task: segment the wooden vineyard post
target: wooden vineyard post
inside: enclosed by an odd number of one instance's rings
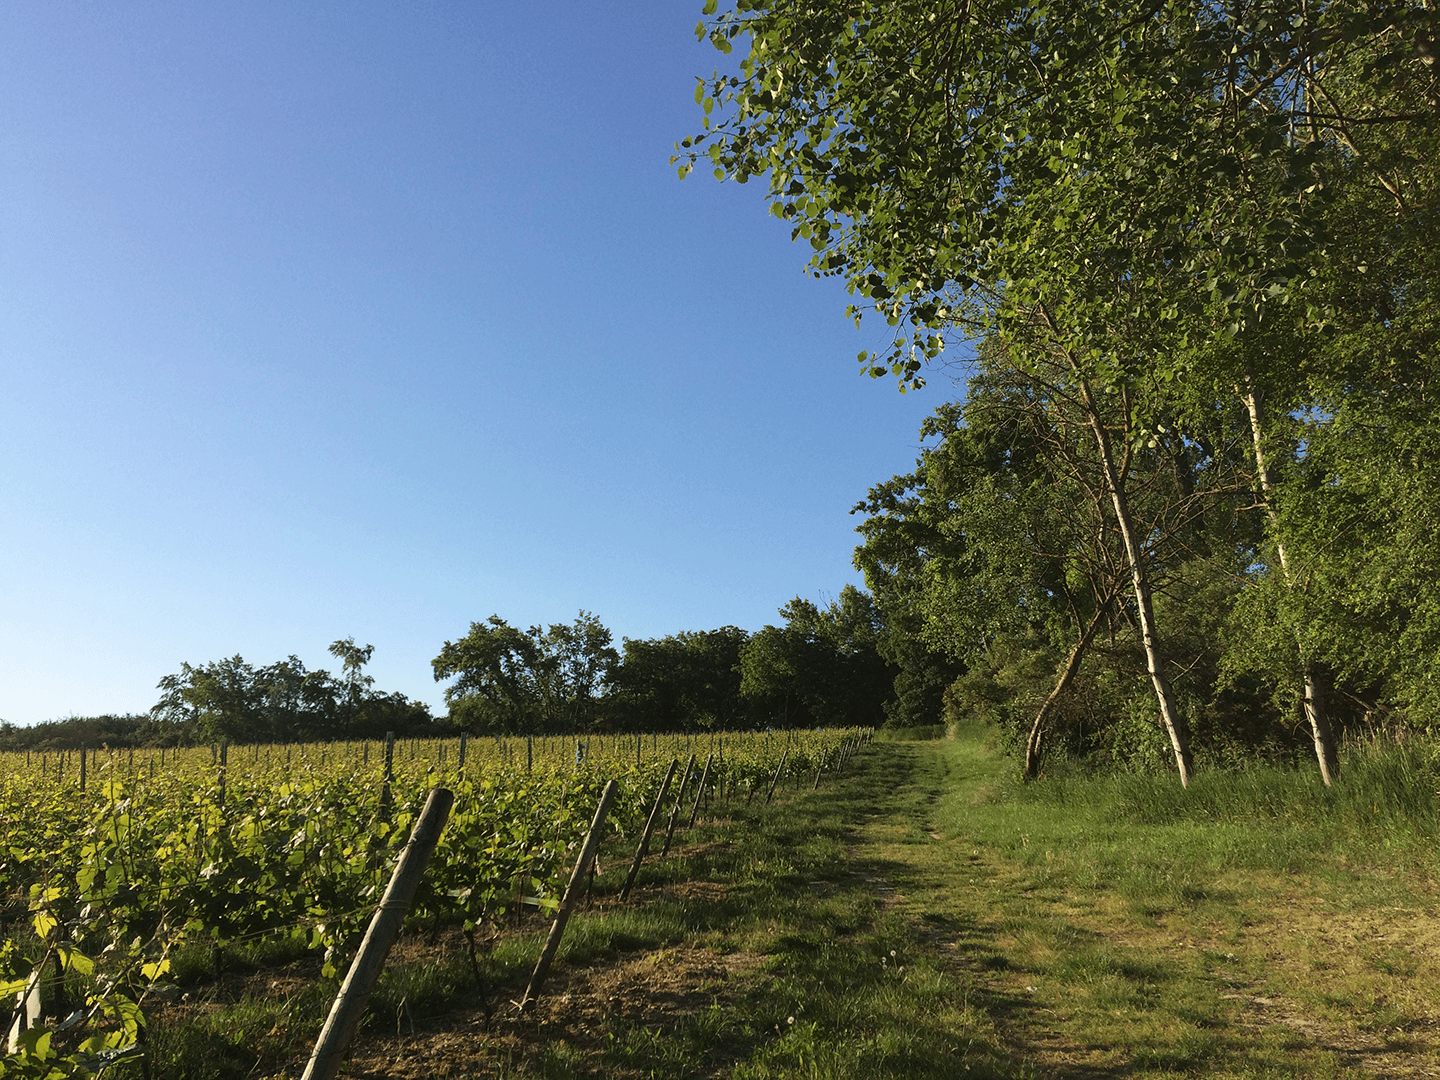
[[[622,902],[628,898],[647,850],[650,838],[666,794],[679,764],[678,759],[673,759],[643,830],[636,854],[620,896]]]
[[[679,813],[681,811],[688,780],[693,771],[696,755],[692,753],[688,759],[675,802],[668,821],[666,836],[662,851],[662,857],[668,854],[671,844]]]
[[[331,1080],[338,1072],[392,944],[447,820],[453,801],[453,794],[443,787],[431,790],[409,839],[401,853],[388,887],[370,923],[358,952],[333,1003],[329,1014],[302,1076],[302,1080]]]
[[[87,771],[86,762],[87,758],[86,749],[82,743],[80,750],[79,789],[82,794],[86,791]]]
[[[379,811],[381,821],[388,821],[392,800],[391,786],[393,778],[393,756],[395,740],[394,731],[386,733],[384,756],[384,767]]]
[[[226,779],[228,748],[228,743],[222,741],[219,748],[218,769],[218,804],[222,810],[225,806],[226,798]]]
[[[782,774],[788,755],[788,746],[782,753],[782,757],[770,785],[767,793],[766,804],[770,803],[774,793],[777,784]]]
[[[462,732],[459,739],[458,758],[458,768],[463,771],[465,766],[467,750],[467,733]]]
[[[707,757],[696,794],[695,800],[687,826],[688,829],[694,826],[701,800],[705,796],[706,785],[710,775],[714,755],[713,750]]]
[[[592,865],[596,856],[605,821],[618,789],[618,783],[613,778],[606,785],[570,880],[563,895],[548,937],[520,1004],[520,1011],[524,1012],[533,1005],[556,954],[573,906],[581,891],[586,869]]]

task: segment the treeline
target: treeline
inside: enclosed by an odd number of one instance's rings
[[[1100,413],[1119,444],[1114,474],[1139,545],[1140,585],[1113,511],[1113,499],[1082,401],[1069,392],[1063,372],[1032,359],[1021,370],[995,338],[981,348],[965,403],[940,407],[921,431],[928,442],[913,472],[876,486],[855,509],[865,515],[857,561],[887,618],[891,643],[913,637],[917,657],[932,648],[961,668],[942,694],[946,720],[984,719],[1000,726],[1031,777],[1039,773],[1045,749],[1132,767],[1158,767],[1184,753],[1186,767],[1311,754],[1333,780],[1339,744],[1348,736],[1440,732],[1440,587],[1432,538],[1440,528],[1440,427],[1431,420],[1406,430],[1371,415],[1362,425],[1356,403],[1336,400],[1330,410],[1271,418],[1263,481],[1248,407],[1243,400],[1166,400],[1151,385],[1144,438],[1135,433],[1139,401],[1118,395]]]
[[[387,731],[408,738],[472,734],[562,734],[592,732],[733,730],[775,727],[877,726],[897,714],[892,689],[899,667],[883,656],[886,633],[879,611],[867,593],[847,585],[836,600],[822,606],[798,597],[779,610],[784,622],[753,633],[731,626],[649,639],[624,639],[616,650],[611,631],[584,610],[573,622],[519,629],[497,615],[471,625],[468,635],[446,643],[432,663],[435,681],[444,682],[448,715],[438,717],[402,694],[377,691],[365,670],[374,650],[347,637],[330,645],[341,671],[310,670],[295,656],[258,668],[237,656],[182,669],[159,680],[160,699],[146,715],[67,718],[25,727],[0,722],[0,750],[52,750],[91,746],[171,746],[213,742],[258,743],[382,738]],[[931,719],[939,710],[941,684],[927,705]]]
[[[328,649],[342,664],[338,677],[323,669],[309,670],[295,655],[258,669],[238,655],[196,666],[184,662],[179,672],[160,679],[161,697],[147,714],[65,718],[24,727],[0,722],[0,750],[51,750],[106,746],[183,746],[222,740],[235,743],[278,743],[313,740],[382,738],[389,730],[404,738],[447,734],[449,727],[432,716],[426,704],[409,700],[402,694],[376,691],[364,668],[373,655],[373,646],[359,646],[350,638],[335,641]]]
[[[577,731],[672,731],[786,727],[874,726],[885,723],[897,668],[882,655],[885,626],[869,594],[847,585],[836,600],[822,606],[798,597],[779,610],[785,621],[753,633],[733,626],[650,639],[624,639],[617,651],[610,631],[593,615],[582,611],[573,623],[518,629],[497,615],[473,624],[465,638],[446,643],[433,664],[436,680],[455,680],[445,689],[450,723],[459,729],[483,733],[555,733]]]

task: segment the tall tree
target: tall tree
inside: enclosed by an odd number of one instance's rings
[[[446,641],[432,665],[435,680],[456,679],[444,692],[453,720],[470,730],[517,733],[551,731],[566,732],[589,729],[597,719],[596,703],[606,690],[620,656],[611,645],[611,633],[591,614],[582,610],[572,624],[553,624],[546,628],[534,626],[522,631],[495,614],[483,623],[472,623],[468,635],[454,642]]]
[[[742,653],[740,663],[742,695],[759,705],[771,723],[787,726],[877,725],[883,721],[885,704],[890,697],[895,672],[878,653],[884,624],[871,596],[848,584],[837,599],[822,607],[797,596],[779,610],[786,621],[782,627],[767,625],[750,637]]]
[[[748,707],[740,692],[740,657],[750,635],[740,628],[728,626],[709,631],[685,632],[657,639],[623,639],[623,659],[612,680],[613,694],[607,706],[617,727],[634,730],[720,729],[749,725]]]

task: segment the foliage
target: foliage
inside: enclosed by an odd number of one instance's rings
[[[183,663],[180,673],[164,676],[158,685],[163,695],[150,712],[155,721],[181,742],[288,742],[320,737],[343,738],[375,737],[389,731],[408,734],[422,730],[432,721],[427,707],[400,695],[372,691],[373,679],[362,673],[374,647],[357,647],[352,637],[335,642],[329,649],[345,666],[341,681],[322,670],[309,671],[296,656],[256,669],[239,655],[198,666]]]
[[[728,626],[709,631],[687,632],[656,639],[623,639],[623,658],[613,680],[614,691],[605,705],[612,726],[619,730],[672,730],[719,729],[749,726],[749,710],[740,692],[739,659],[751,635],[736,627]]]
[[[1284,746],[1304,684],[1327,685],[1336,726],[1357,729],[1387,716],[1427,725],[1435,718],[1436,569],[1418,537],[1430,529],[1440,237],[1440,82],[1434,69],[1436,15],[1417,0],[1378,7],[1353,0],[1251,0],[1227,6],[1173,2],[1105,9],[1083,1],[1015,7],[991,3],[741,0],[696,29],[723,53],[749,48],[696,87],[704,130],[676,147],[681,176],[707,160],[719,179],[765,179],[771,211],[811,246],[811,272],[842,277],[857,301],[850,316],[879,315],[894,334],[887,352],[859,356],[865,370],[915,387],[948,338],[980,342],[963,403],[941,411],[927,432],[943,437],[914,474],[871,490],[858,560],[891,625],[971,668],[950,696],[951,708],[1004,706],[1013,728],[1044,682],[1034,665],[991,655],[994,644],[1021,651],[1087,647],[1079,628],[1108,621],[1060,706],[1074,724],[1078,700],[1108,734],[1086,742],[1118,759],[1139,759],[1149,709],[1132,692],[1136,640],[1184,777],[1189,726],[1210,749]],[[1128,573],[1134,599],[1109,599]]]
[[[488,733],[536,733],[593,729],[598,719],[597,702],[610,683],[620,657],[611,645],[612,635],[594,615],[581,611],[573,624],[554,624],[544,629],[536,625],[523,632],[495,614],[484,623],[472,623],[469,634],[456,642],[447,641],[432,664],[436,681],[456,679],[444,692],[454,722],[466,730]]]
[[[22,726],[0,720],[0,751],[25,751],[44,752],[102,746],[118,747],[175,745],[183,735],[149,714],[131,715],[107,715],[93,717],[71,717]]]
[[[779,610],[786,620],[784,627],[766,626],[751,637],[740,658],[741,690],[777,726],[874,726],[884,719],[883,707],[890,694],[895,672],[878,653],[883,626],[880,613],[870,596],[847,584],[838,598],[822,608],[798,596]]]

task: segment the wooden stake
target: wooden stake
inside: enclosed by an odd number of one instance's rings
[[[384,896],[371,921],[359,950],[338,993],[303,1074],[302,1080],[331,1080],[338,1072],[392,944],[447,820],[454,796],[448,789],[436,788],[430,792],[422,812],[400,857]]]
[[[647,850],[650,838],[663,801],[679,764],[678,759],[673,759],[646,823],[635,856],[620,897],[623,902],[628,898]]]
[[[395,741],[394,731],[386,733],[384,752],[384,767],[379,811],[381,820],[388,821],[392,800],[391,785],[393,777],[393,756]]]
[[[218,804],[223,810],[226,800],[226,782],[228,743],[222,741],[219,748],[218,781]]]
[[[17,1054],[19,1049],[19,1038],[22,1033],[38,1026],[42,1017],[41,980],[44,966],[42,961],[33,971],[25,987],[17,995],[15,1016],[6,1045],[8,1054]]]
[[[713,751],[708,755],[701,777],[687,828],[693,827],[697,816],[700,803],[706,792],[706,785],[710,775],[714,755]]]
[[[580,894],[586,869],[593,866],[606,818],[618,789],[618,782],[612,779],[606,785],[570,880],[563,895],[548,937],[520,1004],[522,1013],[533,1005],[556,954],[573,906]]]
[[[773,796],[775,789],[783,770],[788,754],[788,747],[782,753],[782,757],[770,785],[767,793],[766,804],[769,804]]]
[[[696,755],[692,753],[689,757],[675,802],[669,818],[666,837],[662,852],[662,858],[667,855],[670,848],[679,813],[682,806],[689,777],[692,773]]]

